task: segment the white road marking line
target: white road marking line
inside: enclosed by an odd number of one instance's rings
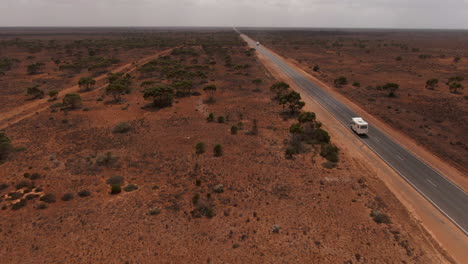
[[[401,156],[397,155],[395,155],[398,159],[403,160],[404,160]]]
[[[430,183],[435,187],[437,187],[436,184],[433,183],[433,182],[426,178],[426,180]]]

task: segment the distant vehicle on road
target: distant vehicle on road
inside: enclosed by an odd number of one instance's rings
[[[256,44],[256,46],[259,46],[260,44],[261,43],[257,41]]]
[[[350,124],[352,130],[356,132],[359,135],[364,135],[368,133],[368,123],[365,121],[360,117],[353,117]]]

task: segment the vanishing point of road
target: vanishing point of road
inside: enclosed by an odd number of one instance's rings
[[[364,137],[356,135],[365,144],[400,175],[420,193],[445,215],[468,236],[468,197],[467,193],[430,166],[415,156],[401,145],[393,140],[379,129],[370,125],[368,135]],[[261,53],[278,67],[317,102],[330,112],[338,120],[348,129],[351,118],[359,116],[349,108],[303,75],[291,67],[283,60],[260,45],[257,47],[255,42],[245,35],[243,35],[251,45],[256,47],[257,51]]]

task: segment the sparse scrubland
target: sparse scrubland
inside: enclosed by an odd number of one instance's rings
[[[95,33],[57,35],[3,36],[0,45],[8,51],[1,54],[0,69],[11,86],[4,86],[1,91],[2,111],[32,109],[41,100],[48,104],[46,108],[5,128],[0,135],[0,254],[4,263],[183,263],[188,261],[196,263],[439,263],[447,260],[443,252],[366,165],[336,147],[333,137],[321,125],[320,116],[302,110],[305,104],[297,93],[271,76],[256,59],[255,54],[234,32],[217,29],[193,31],[136,31],[132,34],[116,31],[104,32],[97,29]],[[30,99],[23,91],[35,83],[49,98]],[[27,74],[26,65],[42,61],[41,73]],[[156,58],[137,65],[136,60],[169,49]],[[76,90],[61,95],[61,90],[76,85]],[[114,71],[119,64],[129,66],[124,70]]]
[[[465,87],[468,85],[468,36],[465,31],[406,31],[326,30],[246,30],[244,32],[293,62],[301,68],[325,83],[392,127],[400,131],[456,167],[467,175],[468,151],[468,138],[465,134],[468,129],[468,107]]]

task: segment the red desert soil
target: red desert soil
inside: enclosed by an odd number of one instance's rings
[[[24,146],[24,150],[12,153],[0,167],[0,203],[0,254],[4,263],[173,263],[194,262],[221,263],[441,263],[454,262],[438,246],[388,189],[363,162],[342,150],[337,168],[325,169],[317,146],[291,160],[285,158],[285,142],[289,137],[289,128],[295,121],[281,116],[281,106],[271,100],[270,85],[276,81],[248,50],[243,41],[233,32],[212,31],[183,33],[173,47],[185,42],[193,45],[160,61],[195,73],[198,68],[206,77],[194,77],[195,90],[202,95],[176,98],[172,107],[157,109],[150,107],[140,91],[140,83],[149,80],[170,84],[173,80],[164,67],[150,72],[133,71],[132,92],[122,96],[122,103],[114,103],[110,97],[104,97],[103,88],[80,94],[83,99],[83,108],[69,111],[42,111],[5,128],[5,132],[16,147]],[[109,194],[111,188],[106,181],[113,176],[123,176],[122,192],[114,195]],[[210,83],[217,86],[214,103],[204,104],[207,94],[201,89]],[[376,223],[370,216],[371,211],[379,211],[390,216],[391,223]],[[121,122],[128,122],[130,129],[125,133],[112,133],[113,129]],[[195,144],[205,142],[206,153],[195,154]],[[213,146],[222,144],[222,157],[213,156]],[[236,135],[229,133],[232,125],[242,126]],[[207,113],[214,113],[215,122],[206,122]],[[254,120],[258,121],[258,134],[252,133]],[[262,79],[263,83],[257,87],[251,82],[255,79]],[[216,121],[220,115],[226,120],[222,123]]]
[[[342,76],[347,78],[348,84],[334,89],[375,117],[413,139],[419,144],[461,171],[465,178],[468,174],[468,138],[465,133],[468,129],[468,98],[462,89],[452,94],[446,83],[450,77],[460,76],[465,79],[459,83],[466,87],[468,83],[468,36],[465,31],[345,31],[313,31],[309,30],[283,31],[244,31],[281,55],[292,60],[302,69],[334,88],[334,80]],[[392,81],[400,85],[395,98],[387,97],[388,92],[378,87]],[[438,85],[433,89],[426,88],[426,81],[432,78],[438,78]],[[320,71],[313,71],[316,64]]]

